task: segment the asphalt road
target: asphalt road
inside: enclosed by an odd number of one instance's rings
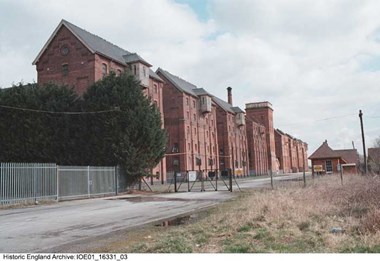
[[[141,196],[142,195],[126,195],[109,198],[102,198],[72,201],[49,205],[44,205],[15,209],[6,209],[0,210],[0,253],[50,252],[55,251],[59,252],[61,246],[78,242],[134,227],[165,220],[209,207],[231,198],[234,194],[227,191],[219,191],[215,192],[198,192],[176,193]],[[271,183],[269,178],[263,179],[242,179],[238,180],[240,188],[249,188],[267,186]],[[301,174],[293,174],[289,176],[276,177],[275,180],[299,178]],[[238,190],[236,183],[233,190]],[[61,248],[67,251],[69,249]]]

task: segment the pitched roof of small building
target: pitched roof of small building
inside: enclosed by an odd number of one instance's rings
[[[347,149],[345,150],[334,150],[337,155],[338,155],[348,163],[358,163],[359,161],[359,157],[356,149]]]
[[[329,146],[327,142],[327,140],[325,140],[321,146],[311,155],[310,154],[309,159],[316,159],[333,158],[339,158],[339,157]]]
[[[329,146],[327,142],[327,140],[325,140],[321,146],[308,158],[312,160],[315,159],[322,159],[335,158],[339,158],[343,160],[344,162],[349,163],[358,163],[359,159],[358,154],[356,149],[332,150]]]

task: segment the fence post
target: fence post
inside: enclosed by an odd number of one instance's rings
[[[88,198],[92,197],[91,196],[90,187],[90,166],[87,166],[87,176],[88,180],[87,178],[88,184]]]
[[[228,173],[229,171],[229,181],[230,189],[229,189],[231,193],[233,191],[232,184],[232,172],[229,168]]]
[[[114,169],[115,173],[115,194],[117,197],[118,193],[118,172],[119,166],[115,166],[115,171]]]
[[[57,198],[57,202],[59,202],[59,165],[56,165],[56,174],[57,172],[56,177],[56,188]]]
[[[270,171],[271,185],[272,190],[274,188],[273,179],[273,172],[271,169]]]

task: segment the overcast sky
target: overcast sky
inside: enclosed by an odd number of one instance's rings
[[[362,148],[358,111],[363,110],[367,147],[373,145],[374,139],[380,136],[380,1],[376,0],[215,0],[106,0],[0,0],[0,87],[7,87],[15,83],[36,81],[36,72],[33,61],[60,21],[64,19],[129,51],[138,53],[153,65],[153,69],[160,67],[189,81],[223,99],[227,99],[226,87],[232,87],[234,105],[245,108],[245,102],[270,101],[274,108],[274,126],[308,143],[310,155],[326,138],[333,149],[352,148],[352,140],[361,154]]]

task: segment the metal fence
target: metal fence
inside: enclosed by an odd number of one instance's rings
[[[58,166],[54,164],[28,163],[1,163],[0,168],[0,205],[7,205],[30,202],[35,202],[39,200],[63,200],[85,198],[96,196],[112,195],[116,194],[116,188],[115,167],[67,166]]]
[[[58,180],[58,197],[63,200],[68,199],[85,198],[89,198],[95,196],[108,195],[112,195],[116,194],[116,190],[115,167],[102,167],[80,166],[58,166],[57,170]]]
[[[56,164],[26,163],[0,163],[0,204],[2,205],[15,204],[33,200],[34,201],[45,199],[49,200],[58,198],[57,191],[57,179]]]

